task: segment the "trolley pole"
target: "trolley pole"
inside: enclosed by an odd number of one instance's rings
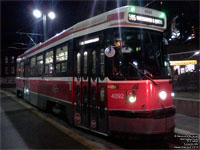
[[[42,18],[43,22],[43,31],[44,33],[43,32],[44,36],[44,43],[47,39],[47,35],[46,28],[46,14],[43,14],[43,20]]]

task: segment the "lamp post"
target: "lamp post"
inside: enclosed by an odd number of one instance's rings
[[[37,9],[36,8],[33,12],[34,17],[39,18],[43,17],[42,18],[43,23],[43,27],[44,41],[48,40],[47,39],[47,37],[46,26],[47,14],[43,13],[41,13],[41,11]],[[48,13],[48,17],[52,20],[55,19],[56,16],[54,12],[52,11]]]

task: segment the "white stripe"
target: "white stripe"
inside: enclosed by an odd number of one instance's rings
[[[77,124],[75,124],[76,126],[82,128],[86,130],[89,130],[96,133],[106,136],[108,136],[108,134],[101,132],[91,129],[88,128]]]
[[[72,104],[72,102],[65,100],[53,97],[42,94],[31,91],[29,92],[31,93],[38,94],[39,95],[50,98],[55,99],[59,101],[66,102],[64,103]]]
[[[126,111],[139,112],[143,112],[144,110],[132,110],[118,109],[109,109],[109,111]],[[159,109],[155,109],[145,110],[146,111],[144,112],[152,111],[156,111],[163,110],[163,108],[157,108]],[[168,107],[164,107],[164,109],[172,108],[174,108],[170,106]]]
[[[102,81],[99,77],[99,83],[107,83],[107,79],[109,78],[105,77]]]
[[[72,81],[72,77],[26,77],[28,78],[22,77],[18,77],[15,79],[20,80],[34,80],[49,81]]]
[[[100,134],[106,136],[108,136],[108,134],[101,132],[91,129],[90,131]]]

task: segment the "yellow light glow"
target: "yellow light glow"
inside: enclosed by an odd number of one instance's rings
[[[172,66],[181,65],[186,65],[193,64],[197,64],[197,60],[184,60],[182,61],[170,61],[170,63]]]

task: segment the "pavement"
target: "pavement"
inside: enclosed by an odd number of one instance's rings
[[[52,119],[47,117],[41,113],[38,112],[35,108],[20,101],[16,100],[11,93],[0,90],[0,114],[1,118],[0,127],[0,149],[58,149],[99,149],[100,147],[90,143],[91,142],[79,135],[74,133],[65,127],[61,125]]]
[[[88,142],[86,142],[82,139],[72,134],[74,133],[68,133],[69,135],[64,135],[63,131],[52,125],[48,123],[34,114],[32,109],[28,107],[24,108],[23,106],[18,103],[13,101],[14,100],[8,101],[5,100],[6,96],[5,94],[1,93],[1,103],[0,107],[1,119],[1,149],[8,148],[10,149],[24,147],[25,149],[30,147],[33,149],[39,148],[41,149],[56,148],[67,149],[65,148],[72,149],[89,149],[94,147],[89,144],[83,144]],[[183,135],[198,135],[200,141],[200,118],[187,116],[185,115],[176,113],[175,118],[175,133]],[[15,89],[9,89],[2,89],[9,91],[9,93],[15,94]],[[33,130],[35,134],[31,135],[27,134],[28,133]],[[40,126],[34,123],[35,121],[40,122]],[[38,139],[33,143],[33,139]],[[59,142],[50,142],[55,140]],[[65,141],[69,141],[69,143],[63,142]],[[21,125],[26,124],[26,127]],[[12,147],[13,144],[16,147]],[[68,136],[71,134],[72,136]],[[48,147],[45,146],[48,145]]]
[[[200,118],[187,116],[182,114],[176,114],[175,117],[175,133],[186,135],[198,135],[200,139]]]

